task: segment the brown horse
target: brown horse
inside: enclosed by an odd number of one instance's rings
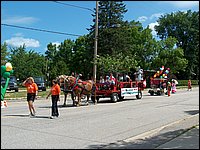
[[[61,75],[56,78],[60,86],[63,90],[62,90],[64,94],[64,101],[63,106],[67,106],[66,105],[67,96],[69,92],[70,91],[72,90],[66,85],[66,78],[69,77],[65,75]],[[75,105],[75,101],[73,99],[73,105]]]
[[[81,98],[84,95],[88,96],[87,97],[87,106],[89,102],[89,98],[92,92],[93,86],[93,82],[92,80],[88,80],[84,81],[80,80],[78,76],[78,78],[71,76],[66,76],[62,75],[58,77],[60,83],[64,83],[64,86],[68,88],[66,89],[71,89],[72,93],[73,106],[74,104],[75,106],[75,97],[79,98],[78,99],[77,107],[78,106],[80,106]]]

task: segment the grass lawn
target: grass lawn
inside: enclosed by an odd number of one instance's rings
[[[6,91],[5,98],[3,99],[7,100],[10,99],[14,99],[25,98],[25,100],[27,96],[27,92],[25,88],[19,88],[19,92],[11,91]],[[48,88],[47,87],[47,91],[39,91],[38,93],[38,97],[42,97],[45,98],[48,94],[50,89]],[[61,96],[63,93],[64,92],[61,92]]]

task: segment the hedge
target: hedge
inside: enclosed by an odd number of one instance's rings
[[[188,84],[188,80],[176,80],[178,81],[178,85],[176,86],[187,86]],[[192,85],[199,85],[199,80],[191,80]]]

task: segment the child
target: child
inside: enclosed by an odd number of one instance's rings
[[[176,84],[174,80],[172,82],[172,93],[176,93]]]

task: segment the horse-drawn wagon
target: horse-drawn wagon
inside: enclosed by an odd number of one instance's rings
[[[127,82],[116,82],[114,85],[106,83],[96,83],[96,87],[91,96],[91,100],[94,102],[99,102],[99,99],[102,98],[111,98],[109,99],[113,102],[116,102],[120,100],[122,100],[126,97],[131,97],[136,96],[137,99],[141,99],[142,97],[142,91],[144,88],[144,86],[143,81],[131,81]]]

